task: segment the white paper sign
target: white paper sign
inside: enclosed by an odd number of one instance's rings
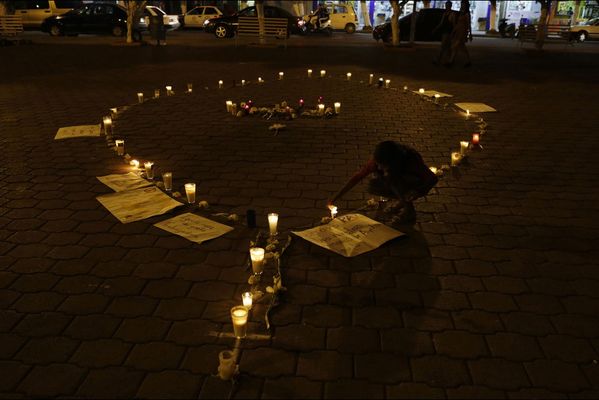
[[[97,200],[106,208],[118,219],[123,223],[128,223],[145,219],[154,216],[161,215],[183,204],[174,200],[156,187],[151,187],[119,192],[98,196]]]
[[[330,223],[303,231],[293,233],[317,245],[335,252],[346,257],[352,257],[376,249],[389,240],[405,235],[404,234],[385,225],[360,214],[349,214],[333,219]]]
[[[128,190],[133,190],[153,185],[152,183],[140,177],[133,172],[130,172],[126,174],[116,174],[97,177],[98,180],[117,192]]]
[[[221,236],[224,234],[233,230],[233,228],[231,227],[191,213],[186,213],[175,217],[155,224],[155,226],[169,232],[183,237],[191,241],[199,243]]]
[[[421,93],[418,91],[412,91],[417,94],[422,95],[429,97],[434,97],[437,93],[439,96],[440,97],[453,97],[453,95],[448,94],[441,92],[440,92],[433,90],[425,90],[425,91]]]
[[[63,127],[59,128],[54,139],[56,140],[63,139],[79,137],[96,137],[100,136],[101,132],[101,128],[100,124],[96,125],[85,125],[77,126]]]
[[[455,103],[455,105],[463,110],[468,110],[472,113],[492,112],[496,112],[496,109],[483,103]]]

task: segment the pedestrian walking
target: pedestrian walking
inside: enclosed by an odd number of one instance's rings
[[[413,223],[417,219],[413,201],[428,194],[438,181],[436,176],[423,161],[422,157],[415,149],[394,141],[385,141],[378,144],[375,149],[372,157],[365,166],[353,175],[338,193],[333,196],[328,202],[329,207],[333,206],[341,197],[369,175],[374,175],[370,181],[368,190],[371,194],[392,199],[388,207],[384,211],[394,215],[393,221],[400,223]]]
[[[459,12],[451,34],[451,49],[449,61],[446,65],[450,66],[453,65],[456,56],[458,52],[464,52],[466,59],[465,68],[471,66],[471,62],[468,50],[466,44],[468,40],[472,41],[471,22],[471,17],[469,7],[469,1],[466,0],[461,2],[461,7]]]
[[[455,14],[452,10],[452,1],[446,1],[445,6],[445,10],[442,16],[440,23],[435,28],[432,32],[433,37],[437,32],[441,32],[441,44],[440,51],[439,55],[437,59],[432,62],[435,64],[443,64],[450,55],[451,51],[451,34],[453,30],[453,26],[455,22]]]

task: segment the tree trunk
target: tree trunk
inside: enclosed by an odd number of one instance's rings
[[[181,0],[180,4],[181,14],[186,14],[187,12],[187,0]]]
[[[539,20],[535,45],[538,50],[542,50],[544,44],[546,33],[546,28],[548,16],[548,9],[550,5],[551,0],[539,0],[541,4],[541,14]]]
[[[0,1],[0,15],[6,15],[8,14],[8,10],[7,3],[4,1]]]
[[[255,4],[256,4],[256,8],[258,21],[259,25],[259,43],[262,45],[266,43],[265,37],[264,12],[264,0],[257,0]]]
[[[372,30],[372,24],[371,26],[369,11],[368,6],[366,0],[361,0],[360,3],[362,18],[364,22],[364,25],[363,30],[367,30],[368,31]]]
[[[570,21],[570,25],[576,25],[578,16],[580,13],[581,2],[580,0],[576,0],[575,3],[575,7]]]
[[[497,1],[495,0],[491,0],[490,3],[491,8],[490,11],[490,21],[488,33],[497,33],[496,24],[497,5]]]
[[[415,39],[416,25],[416,0],[414,0],[413,3],[413,11],[411,16],[410,25],[410,44],[413,45]]]
[[[133,30],[135,18],[139,18],[139,14],[138,11],[142,9],[146,6],[147,0],[125,0],[124,2],[127,13],[127,37],[126,41],[128,44],[133,43]]]
[[[396,0],[390,0],[391,5],[393,10],[393,14],[391,19],[392,35],[392,46],[399,46],[401,37],[399,25],[398,21],[402,8],[406,4],[408,0],[404,0],[400,1]]]

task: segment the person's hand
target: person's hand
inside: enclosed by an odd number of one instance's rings
[[[469,41],[472,42],[473,38],[472,34],[470,34],[469,37]]]
[[[330,199],[328,200],[327,201],[327,207],[330,211],[332,208],[333,207],[334,207],[333,201]]]

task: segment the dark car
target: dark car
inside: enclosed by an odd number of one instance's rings
[[[433,35],[433,30],[437,27],[441,20],[445,9],[429,8],[427,9],[422,9],[416,12],[416,20],[415,41],[441,41],[441,32],[436,32]],[[373,30],[373,37],[376,41],[381,40],[388,42],[392,40],[392,32],[391,23],[388,22],[377,26]],[[411,28],[411,19],[412,15],[411,13],[399,19],[399,24],[401,40],[409,40]],[[452,12],[457,14],[457,10]]]
[[[256,7],[252,6],[244,9],[235,14],[228,16],[222,16],[208,20],[204,26],[205,32],[214,33],[217,38],[225,38],[234,36],[237,28],[239,17],[257,17]],[[304,26],[304,20],[300,17],[294,16],[286,10],[278,7],[264,5],[264,14],[265,18],[286,18],[288,21],[288,31],[291,33],[301,34],[305,31]]]
[[[111,34],[115,36],[122,36],[126,34],[127,30],[127,12],[123,7],[110,3],[93,3],[57,16],[52,16],[45,19],[41,27],[42,32],[46,32],[53,36],[66,35],[89,34]],[[141,17],[137,17],[134,26],[134,36],[139,36],[142,29],[139,23]]]

